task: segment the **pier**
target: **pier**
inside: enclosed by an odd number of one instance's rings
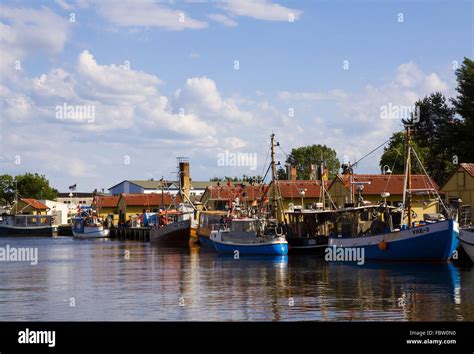
[[[150,242],[150,228],[142,227],[134,227],[132,228],[116,228],[110,229],[110,238],[111,238],[123,241],[129,241]]]

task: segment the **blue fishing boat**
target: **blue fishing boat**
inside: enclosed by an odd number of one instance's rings
[[[278,228],[265,225],[265,221],[260,220],[253,218],[245,218],[241,219],[235,219],[231,220],[229,227],[223,227],[219,230],[211,231],[210,239],[218,253],[238,255],[262,255],[283,256],[288,254],[288,244],[283,234],[278,232]]]
[[[379,213],[379,206],[367,206],[342,209],[335,212],[336,218],[335,228],[329,238],[329,247],[334,249],[334,254],[340,249],[341,260],[347,260],[345,256],[362,249],[365,260],[410,261],[442,262],[447,261],[457,249],[459,228],[457,222],[453,220],[442,220],[435,222],[418,222],[409,228],[405,226],[400,229],[390,227],[393,213],[384,213],[385,221],[377,217],[367,220],[368,215],[372,216]],[[367,231],[363,229],[363,224],[368,225]],[[357,229],[356,235],[352,232]],[[398,212],[392,209],[395,214]],[[340,229],[340,233],[335,231]]]
[[[420,191],[411,189],[411,153],[413,153],[422,167],[421,162],[410,144],[410,125],[406,126],[406,160],[403,202],[399,208],[387,205],[385,201],[373,206],[364,205],[360,194],[358,205],[334,211],[333,220],[333,227],[330,233],[327,254],[331,260],[350,261],[356,254],[368,260],[429,262],[446,262],[453,256],[458,244],[459,227],[457,222],[451,218],[450,211],[443,203],[434,186],[425,190],[433,193],[438,199],[448,217],[447,220],[443,214],[426,214],[423,220],[413,221],[413,212],[411,206],[411,193]],[[389,196],[388,192],[381,196],[385,200]],[[348,165],[349,175],[353,169]]]

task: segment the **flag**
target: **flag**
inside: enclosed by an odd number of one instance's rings
[[[69,190],[71,190],[71,191],[76,189],[77,183],[76,184],[69,186]]]

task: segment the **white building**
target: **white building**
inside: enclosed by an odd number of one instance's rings
[[[68,223],[68,216],[70,205],[65,203],[55,201],[47,200],[42,200],[41,202],[46,205],[49,209],[47,212],[47,215],[52,215],[53,217],[52,221],[53,225],[57,226],[58,225],[63,225]]]

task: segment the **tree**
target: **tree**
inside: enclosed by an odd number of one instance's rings
[[[315,164],[316,165],[324,161],[329,171],[329,178],[332,179],[338,172],[340,167],[340,163],[336,156],[337,156],[336,151],[324,145],[318,145],[305,146],[297,148],[293,148],[286,161],[288,164],[295,165],[297,169],[297,175],[298,179],[310,179],[310,173],[311,165]]]
[[[379,165],[380,165],[382,173],[384,172],[384,167],[388,165],[393,174],[403,174],[406,160],[405,141],[405,134],[402,130],[401,132],[395,132],[390,139],[388,146],[384,148],[384,152],[381,157]],[[416,141],[412,140],[412,146],[423,164],[425,165],[427,150],[428,149],[419,147]],[[412,155],[412,173],[423,173],[422,169],[416,158]]]
[[[447,100],[439,91],[414,103],[419,113],[419,122],[415,124],[413,135],[414,142],[420,147],[426,151],[424,165],[428,173],[437,183],[441,185],[449,174],[454,170],[453,157],[458,153],[457,149],[457,139],[458,121],[455,117],[455,112],[453,108],[449,106]]]
[[[474,61],[467,58],[464,58],[463,64],[457,69],[456,74],[458,85],[456,89],[459,95],[451,100],[455,110],[463,119],[460,124],[457,125],[457,133],[456,135],[458,151],[457,152],[460,162],[474,162]]]
[[[12,204],[15,198],[14,191],[18,188],[18,194],[20,198],[50,199],[56,199],[58,191],[50,186],[48,181],[44,175],[27,173],[22,175],[18,175],[14,177],[6,174],[0,176],[0,200],[5,204]]]
[[[3,205],[11,205],[14,199],[14,192],[15,186],[14,179],[11,175],[5,174],[4,175],[0,175],[0,203]]]
[[[289,176],[287,176],[287,172],[284,168],[280,166],[277,170],[277,176],[278,180],[285,180],[289,179]]]
[[[459,122],[455,117],[454,109],[448,105],[448,101],[439,91],[416,102],[415,105],[418,116],[413,115],[406,123],[413,125],[412,132],[412,146],[420,159],[428,174],[432,178],[439,184],[443,183],[448,175],[454,170],[453,157],[456,153],[457,149],[457,131]],[[391,138],[388,147],[385,149],[380,161],[381,170],[386,165],[393,169],[393,173],[403,173],[405,160],[405,132],[395,132]],[[412,155],[412,173],[423,173],[423,170],[416,157]]]

